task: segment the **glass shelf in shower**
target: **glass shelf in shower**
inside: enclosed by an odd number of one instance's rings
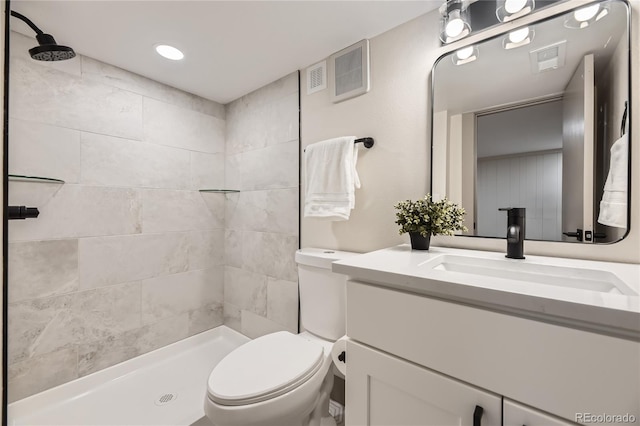
[[[208,193],[225,193],[223,194],[232,193],[239,193],[240,191],[241,190],[223,189],[200,189],[199,192]]]
[[[23,175],[9,174],[8,177],[10,181],[34,182],[35,183],[51,183],[64,184],[65,181],[58,179],[46,177],[34,176]]]

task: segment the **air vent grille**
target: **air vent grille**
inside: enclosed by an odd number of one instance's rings
[[[530,52],[530,57],[531,73],[536,74],[544,71],[557,69],[563,67],[565,63],[566,51],[566,41],[562,41],[534,50]]]
[[[307,68],[307,94],[311,94],[327,88],[326,79],[326,61],[324,61]]]

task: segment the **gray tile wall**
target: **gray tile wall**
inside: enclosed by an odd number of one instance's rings
[[[297,202],[290,193],[297,185],[297,165],[275,162],[268,167],[269,190],[236,208],[243,210],[265,205],[260,217],[246,216],[251,229],[239,225],[225,231],[225,195],[198,193],[200,188],[225,186],[225,107],[86,57],[58,63],[40,63],[30,59],[27,52],[35,40],[11,32],[9,173],[65,179],[65,185],[13,182],[9,184],[10,204],[38,206],[41,213],[39,219],[9,222],[9,396],[10,402],[99,370],[223,323],[224,279],[231,276],[231,300],[238,300],[237,310],[244,308],[289,327],[294,323],[282,312],[268,313],[288,307],[288,297],[293,297],[292,264],[265,260],[256,249],[295,251],[297,233],[273,206],[292,209],[291,220],[297,220]],[[251,135],[248,146],[234,152],[243,166],[242,175],[252,189],[263,188],[260,175],[249,172],[257,164],[266,173],[261,154],[246,163],[241,155],[253,153],[251,144],[258,138],[265,155],[295,157],[294,147],[279,143],[295,141],[295,137],[280,137],[271,131],[271,122],[258,129],[271,135],[266,139]],[[238,247],[236,266],[225,269],[224,239],[229,235]],[[255,122],[231,108],[234,124],[242,136]],[[242,291],[233,284],[247,277],[236,272],[256,275],[258,280]],[[260,234],[247,248],[246,255],[257,256],[243,265],[243,239],[251,239],[249,232]],[[278,120],[281,110],[264,109],[276,117],[260,116],[264,120]],[[276,90],[273,97],[284,104],[287,99]],[[260,96],[262,105],[270,104],[269,96]]]
[[[243,191],[226,196],[224,315],[225,324],[250,337],[255,337],[278,330],[298,331],[298,299],[297,272],[294,257],[299,244],[298,210],[299,206],[299,124],[298,73],[296,72],[226,105],[227,126],[225,179],[227,187]]]

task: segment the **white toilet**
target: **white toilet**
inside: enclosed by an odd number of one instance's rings
[[[209,376],[205,401],[205,412],[212,425],[219,426],[328,426],[336,424],[328,414],[329,396],[333,384],[334,372],[332,366],[331,349],[334,342],[345,334],[346,276],[331,273],[331,263],[357,253],[310,248],[297,250],[295,258],[298,265],[301,325],[305,331],[297,335],[287,332],[278,332],[260,337],[247,343],[228,354],[213,370]]]

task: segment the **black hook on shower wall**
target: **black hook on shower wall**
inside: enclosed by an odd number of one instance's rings
[[[17,206],[8,206],[8,220],[23,220],[29,218],[37,218],[39,214],[39,210],[35,207]]]

